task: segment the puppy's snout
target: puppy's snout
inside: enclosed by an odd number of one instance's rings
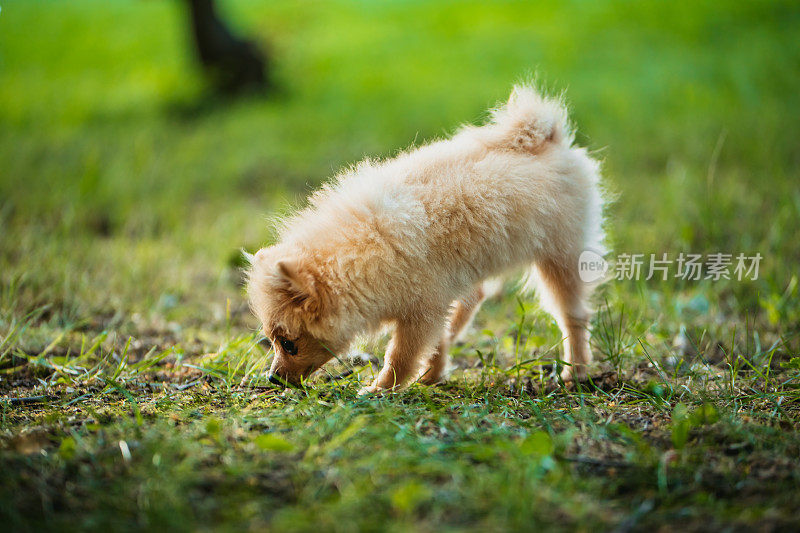
[[[291,375],[287,375],[274,372],[271,372],[267,377],[269,382],[280,386],[285,388],[288,387],[298,387],[300,384],[300,380]]]
[[[268,378],[269,382],[278,385],[283,385],[285,384],[284,380],[280,378],[277,374],[273,373],[269,373]]]

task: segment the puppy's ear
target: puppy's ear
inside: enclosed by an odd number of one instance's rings
[[[292,291],[299,296],[310,296],[314,289],[314,280],[310,273],[304,271],[299,261],[294,259],[284,259],[277,262],[276,267],[279,278],[283,281],[288,284]]]
[[[284,288],[289,294],[293,303],[306,313],[317,314],[321,311],[322,304],[321,291],[322,287],[311,268],[301,260],[293,259],[284,259],[276,262],[276,273]]]

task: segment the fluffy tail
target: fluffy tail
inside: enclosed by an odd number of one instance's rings
[[[539,153],[550,144],[560,144],[568,146],[572,144],[573,136],[569,123],[567,110],[560,100],[541,96],[533,87],[526,85],[519,85],[514,87],[508,102],[492,111],[491,122],[479,129],[485,134],[484,141],[493,148],[517,151],[533,154]]]

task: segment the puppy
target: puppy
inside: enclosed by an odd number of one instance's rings
[[[563,359],[570,364],[563,372],[564,379],[583,379],[592,356],[589,344],[590,311],[587,303],[592,287],[579,279],[579,254],[588,249],[603,254],[602,211],[599,165],[584,149],[573,145],[574,138],[564,106],[557,100],[542,96],[529,86],[516,86],[507,103],[494,110],[485,126],[466,126],[449,139],[432,142],[385,161],[366,160],[345,171],[312,196],[308,207],[283,222],[278,243],[250,256],[248,291],[251,306],[276,351],[269,378],[276,383],[297,383],[333,357],[345,352],[356,336],[390,324],[394,331],[377,379],[361,393],[398,389],[415,377],[429,385],[443,378],[450,342],[466,327],[484,300],[487,280],[525,269],[536,283],[544,307],[554,316],[563,333]]]

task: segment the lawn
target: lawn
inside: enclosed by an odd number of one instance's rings
[[[222,2],[226,17],[272,52],[276,90],[227,99],[213,96],[193,61],[182,1],[8,0],[0,12],[0,521],[10,530],[449,530],[788,530],[800,528],[800,311],[797,232],[800,227],[800,6],[795,2],[458,2],[450,1]],[[612,261],[624,254],[649,254],[762,254],[758,277],[688,280],[677,277],[608,280],[597,294],[592,341],[597,359],[591,383],[566,387],[552,379],[551,360],[559,356],[560,331],[531,295],[520,294],[513,282],[486,304],[463,342],[451,349],[455,368],[447,384],[376,398],[356,397],[377,366],[387,339],[369,340],[357,347],[371,356],[330,366],[304,388],[279,390],[264,379],[273,354],[263,342],[243,296],[241,249],[252,251],[275,238],[268,220],[301,204],[308,193],[343,166],[448,134],[464,122],[480,122],[516,81],[533,78],[553,92],[565,91],[581,142],[603,159]]]

